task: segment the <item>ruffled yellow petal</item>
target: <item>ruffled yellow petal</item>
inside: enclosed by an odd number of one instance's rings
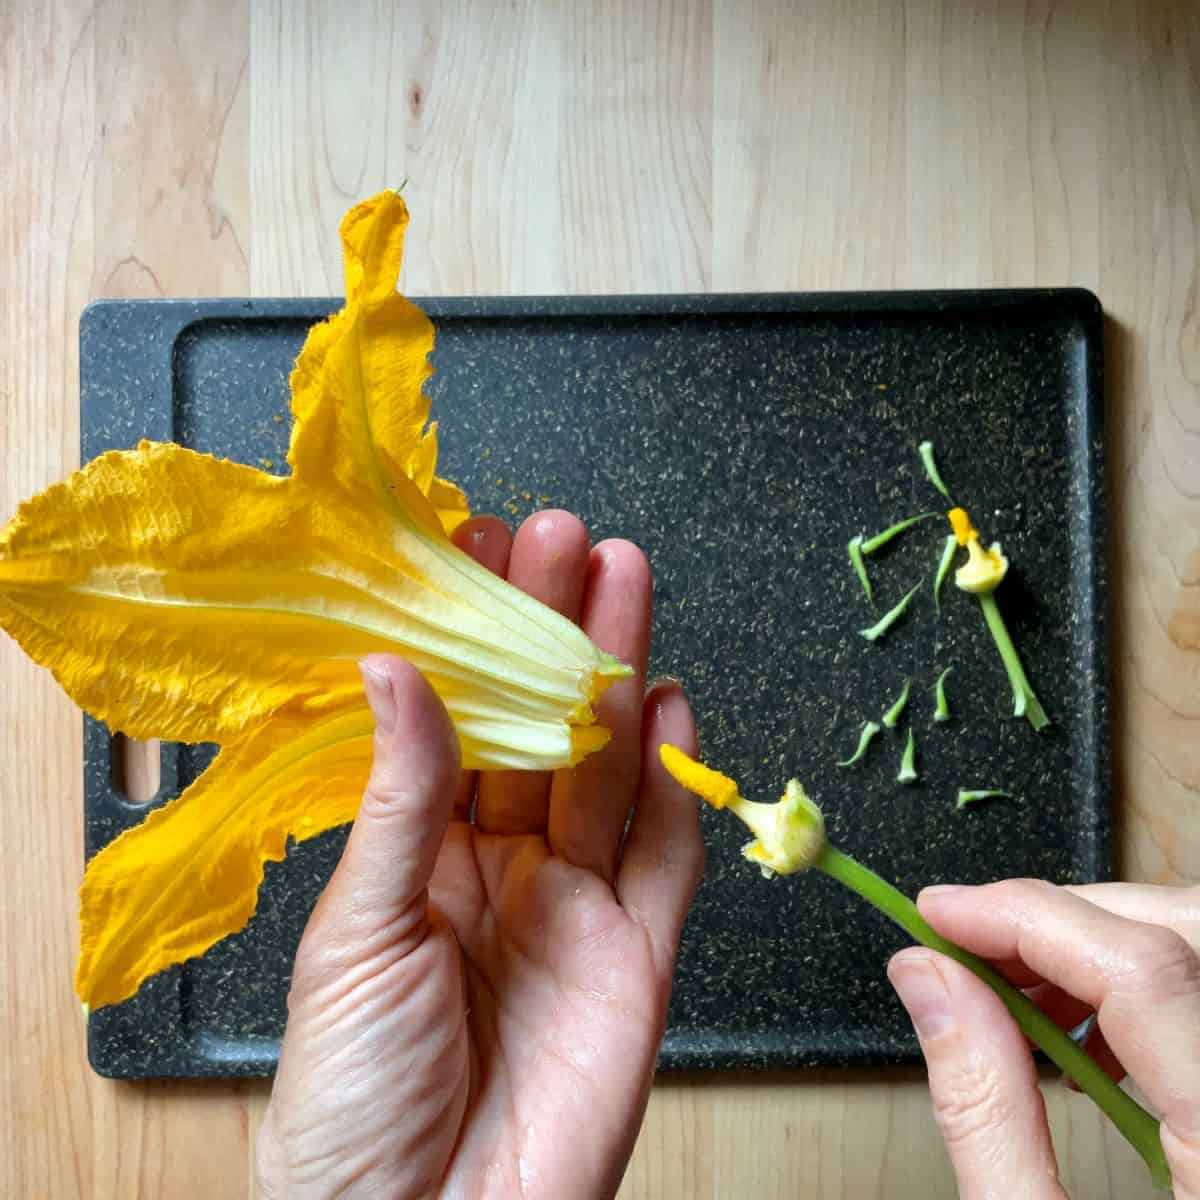
[[[132,737],[228,742],[293,700],[317,697],[353,661],[372,651],[396,652],[418,666],[438,691],[458,727],[469,766],[546,769],[572,762],[580,746],[571,726],[591,724],[595,696],[628,670],[594,646],[576,625],[484,570],[436,530],[406,524],[386,511],[334,504],[294,479],[282,479],[168,444],[144,443],[137,451],[108,453],[26,505],[0,536],[0,620],[33,658],[49,667],[78,704]]]
[[[455,528],[470,516],[469,504],[463,492],[454,484],[435,475],[438,453],[437,424],[432,421],[412,451],[406,466],[406,472],[417,486],[429,499],[446,533],[452,533]]]
[[[302,524],[285,482],[253,469],[197,455],[173,446],[148,446],[139,451],[104,454],[67,480],[27,502],[0,535],[0,622],[34,660],[48,667],[79,706],[136,738],[163,736],[187,741],[224,740],[260,720],[301,692],[321,686],[315,655],[302,665],[293,653],[272,651],[261,639],[260,623],[237,605],[209,603],[217,579],[255,558],[266,568],[281,546],[295,540]],[[307,625],[300,616],[280,612],[275,624],[302,636]]]
[[[434,341],[433,326],[422,311],[396,292],[409,214],[400,194],[388,191],[360,204],[349,212],[341,225],[347,294],[347,308],[311,331],[291,377],[294,422],[289,458],[294,473],[308,484],[336,488],[357,502],[398,506],[406,517],[431,527],[451,529],[469,514],[465,498],[453,485],[442,484],[432,496],[437,451],[436,430],[428,426],[429,402],[422,390],[433,369],[428,360]]]
[[[198,955],[224,937],[241,929],[255,911],[264,862],[283,859],[289,835],[299,842],[354,819],[371,765],[373,721],[361,697],[342,694],[339,707],[317,720],[297,710],[282,715],[223,749],[209,770],[180,796],[110,843],[89,862],[81,891],[81,939],[75,987],[81,1000],[92,1009],[131,997],[147,976]]]

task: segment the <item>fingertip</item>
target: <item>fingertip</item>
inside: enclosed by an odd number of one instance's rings
[[[413,752],[422,761],[446,761],[447,769],[458,773],[460,753],[456,731],[445,707],[434,689],[416,667],[401,657],[382,653],[374,653],[364,657],[359,664],[367,699],[376,722],[377,734],[384,739],[396,756],[403,757]]]
[[[586,525],[579,517],[563,509],[545,509],[534,513],[523,521],[517,532],[517,537],[523,541],[534,543],[552,553],[572,550],[582,546],[590,549],[590,538]]]
[[[507,524],[495,515],[485,514],[470,518],[457,527],[451,536],[455,545],[493,573],[502,577],[506,575],[513,540],[513,536]]]
[[[968,900],[974,888],[969,885],[949,884],[940,884],[922,888],[917,895],[916,901],[919,911],[928,918],[933,914],[952,908]]]
[[[578,618],[584,592],[591,544],[587,529],[583,522],[568,511],[553,509],[535,513],[520,525],[513,540],[508,563],[508,581],[572,621]]]
[[[888,978],[909,1015],[922,1046],[951,1031],[955,1024],[951,993],[933,952],[919,947],[899,951],[888,963],[887,972]]]
[[[615,538],[601,541],[590,551],[580,624],[597,645],[632,665],[639,680],[644,678],[647,664],[653,603],[653,579],[649,561],[640,548],[630,541]],[[636,696],[640,694],[628,680],[611,691],[623,695],[623,705],[636,704]]]
[[[652,770],[665,771],[659,760],[659,748],[664,743],[674,745],[690,757],[698,757],[697,734],[690,704],[680,681],[670,678],[661,678],[654,681],[647,690],[643,706],[643,726],[647,735],[643,760],[651,765]]]
[[[897,951],[888,962],[886,969],[889,980],[893,979],[893,973],[900,974],[909,968],[922,969],[932,964],[934,952],[922,946],[910,946]]]
[[[647,557],[640,547],[627,539],[609,538],[602,541],[592,548],[590,565],[593,576],[619,576],[627,585],[639,587],[649,592],[653,587],[652,571]]]

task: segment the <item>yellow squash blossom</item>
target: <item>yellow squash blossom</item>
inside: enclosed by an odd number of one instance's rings
[[[817,866],[827,848],[824,820],[820,809],[813,803],[798,780],[789,780],[779,802],[772,804],[749,801],[741,796],[735,780],[691,758],[674,746],[665,743],[660,746],[660,760],[667,771],[682,787],[698,796],[716,810],[728,809],[741,819],[756,837],[742,849],[744,857],[758,865],[766,876],[788,875]]]
[[[1035,731],[1043,730],[1050,722],[1028,679],[993,594],[1009,572],[1009,561],[995,541],[988,550],[983,548],[979,534],[964,509],[957,507],[949,511],[948,516],[957,545],[967,547],[969,558],[955,573],[955,584],[961,590],[976,596],[1007,673],[1014,698],[1014,716],[1026,718]],[[949,555],[944,555],[939,574],[948,569]]]
[[[968,562],[956,570],[956,584],[961,590],[978,595],[989,593],[995,590],[1003,580],[1008,571],[1009,563],[999,544],[994,542],[987,550],[982,546],[979,533],[972,524],[968,515],[964,509],[958,507],[951,510],[948,515],[958,546],[966,546],[969,554]]]
[[[126,999],[150,974],[199,954],[246,923],[253,912],[265,861],[282,859],[288,837],[302,840],[354,818],[370,764],[372,724],[355,663],[372,650],[397,653],[415,663],[438,692],[455,722],[467,768],[548,769],[574,763],[606,742],[609,733],[594,723],[594,700],[629,669],[593,645],[577,626],[491,574],[451,544],[447,533],[469,514],[462,492],[436,476],[437,441],[423,389],[434,332],[424,313],[396,292],[408,215],[401,196],[389,191],[355,207],[342,223],[347,305],[310,332],[291,378],[293,427],[285,479],[165,443],[108,453],[24,505],[0,534],[0,624],[90,713],[132,737],[218,742],[222,749],[212,768],[178,798],[106,847],[90,862],[83,882],[77,991],[90,1008]]]

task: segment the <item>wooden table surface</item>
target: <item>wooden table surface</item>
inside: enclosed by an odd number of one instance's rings
[[[351,3],[0,0],[0,176],[3,298],[0,302],[0,514],[78,465],[77,322],[91,298],[339,293],[336,223],[352,200],[405,179],[415,222],[404,283],[413,294],[606,292],[1077,285],[1095,289],[1108,313],[1109,454],[1115,629],[1115,785],[1122,875],[1162,882],[1200,879],[1200,6],[1193,0],[991,0],[475,0]],[[0,646],[0,973],[2,1194],[14,1197],[244,1196],[251,1193],[252,1140],[265,1103],[265,1083],[113,1085],[90,1074],[70,978],[76,945],[75,892],[82,868],[80,719],[60,691],[6,640]],[[657,1085],[622,1197],[952,1197],[954,1189],[920,1074],[813,1073],[673,1079]],[[1051,1085],[1048,1104],[1067,1182],[1076,1197],[1148,1196],[1141,1165],[1085,1101]]]

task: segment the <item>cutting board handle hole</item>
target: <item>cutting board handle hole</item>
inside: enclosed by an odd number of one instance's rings
[[[142,806],[149,804],[158,796],[161,787],[162,773],[160,741],[156,739],[141,741],[131,739],[122,734],[117,734],[112,737],[111,750],[112,785],[131,805]]]

